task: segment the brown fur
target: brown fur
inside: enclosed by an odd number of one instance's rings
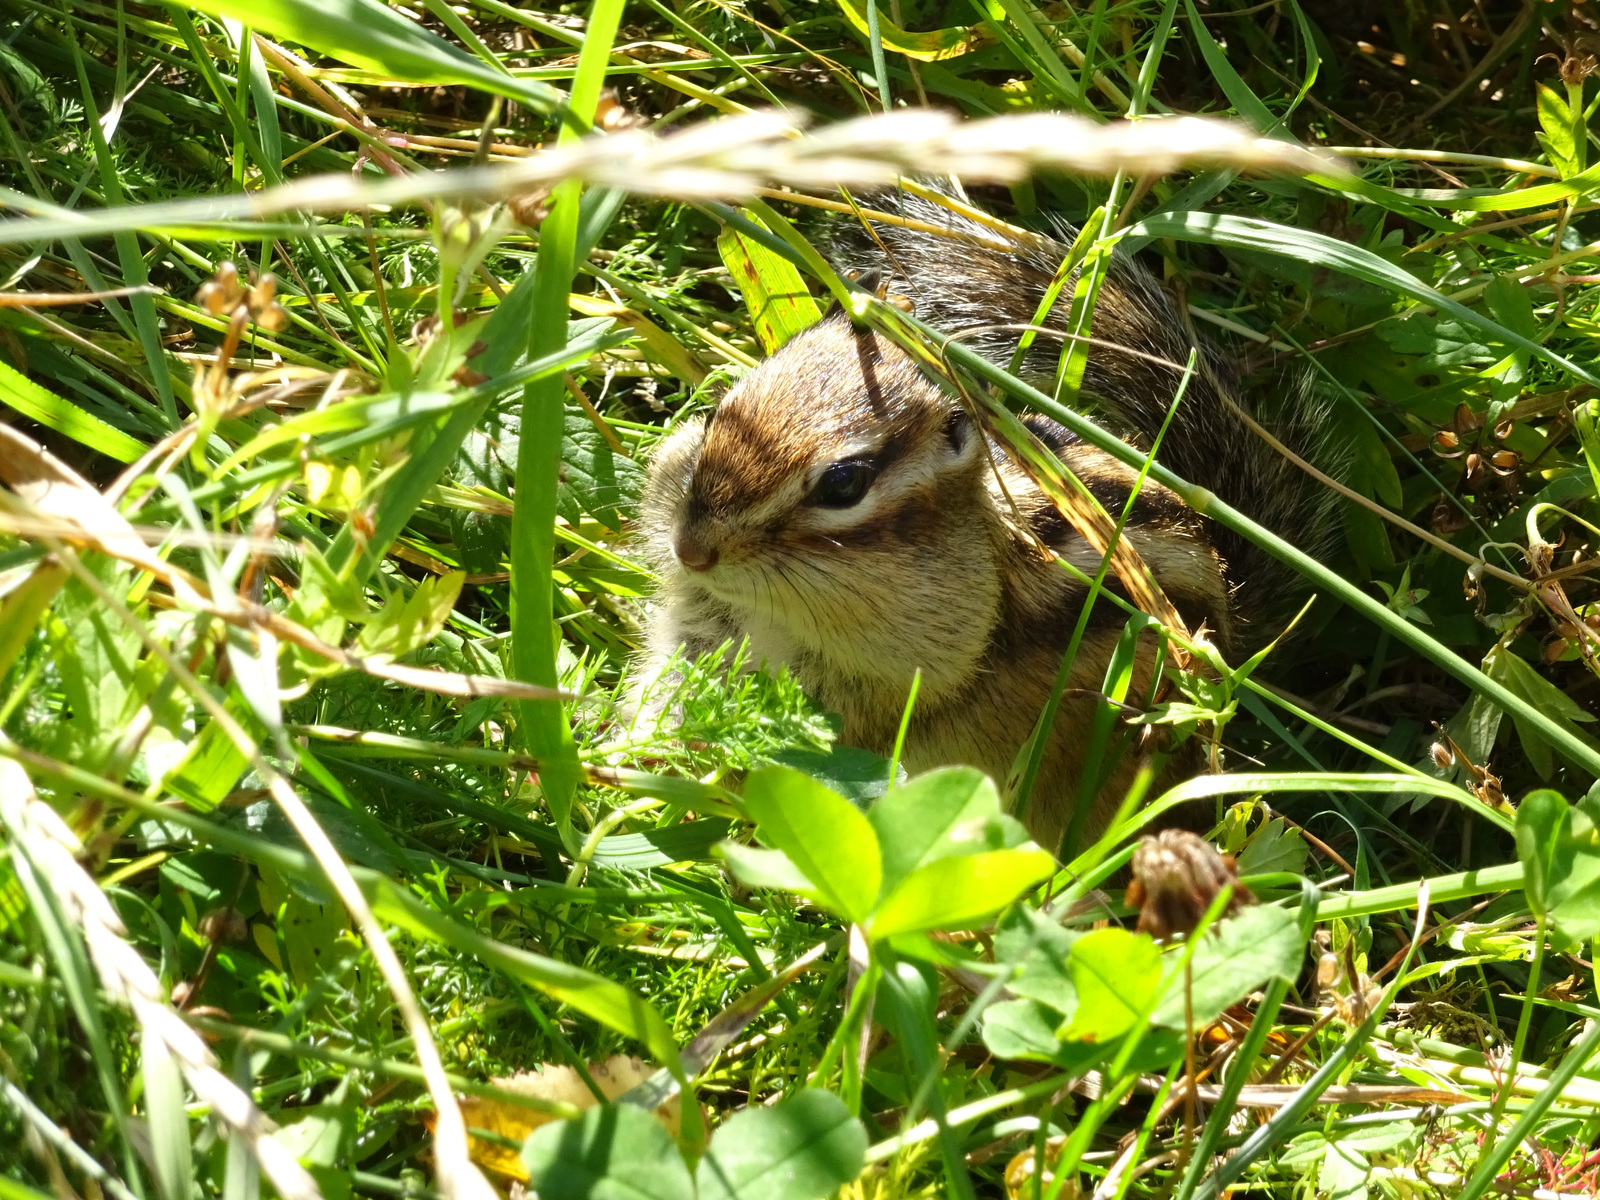
[[[811,694],[843,718],[842,741],[889,753],[913,676],[920,667],[924,678],[904,754],[912,772],[955,761],[975,765],[1003,781],[1048,697],[1085,589],[1016,527],[1012,502],[1036,536],[1091,573],[1100,560],[1017,467],[968,429],[959,449],[946,431],[960,410],[897,346],[835,317],[796,337],[727,395],[710,423],[684,426],[658,451],[644,505],[646,544],[664,580],[651,626],[650,660],[656,670],[681,646],[694,655],[749,637],[756,660],[786,664]],[[1070,817],[1082,764],[1082,735],[1109,659],[1125,618],[1103,597],[1085,639],[1036,784],[1029,829],[1053,847]],[[1156,519],[1134,523],[1128,534],[1190,619],[1217,623],[1229,606],[1221,566],[1193,515],[1160,486],[1148,484],[1142,511]],[[803,502],[814,472],[852,451],[888,442],[904,447],[854,513],[819,512]],[[1133,472],[1092,447],[1065,443],[1059,452],[1068,466],[1120,507]],[[686,570],[672,549],[680,536],[717,550],[720,561],[708,572]],[[1099,806],[1116,806],[1132,768],[1131,761],[1114,777]],[[1153,653],[1146,645],[1133,694],[1148,689]],[[1097,809],[1091,829],[1109,815]]]
[[[693,656],[748,638],[755,661],[786,665],[810,694],[843,718],[842,741],[889,753],[914,673],[924,678],[904,749],[908,770],[966,762],[1004,782],[1046,702],[1087,590],[1039,545],[1092,575],[1101,561],[1017,465],[970,427],[953,399],[893,344],[834,315],[797,336],[730,391],[709,422],[686,423],[656,453],[643,505],[644,543],[663,580],[650,620],[648,657],[639,674],[643,689],[680,647]],[[1259,642],[1272,628],[1271,612],[1293,593],[1293,578],[1255,548],[1196,517],[1169,491],[1147,480],[1131,513],[1126,535],[1192,628],[1204,621],[1226,652],[1241,620],[1246,641]],[[1011,255],[967,241],[883,226],[872,268],[890,267],[893,291],[909,295],[919,316],[947,332],[973,331],[969,343],[999,363],[1009,361],[1018,335],[992,326],[1030,322],[1066,246]],[[1230,405],[1235,383],[1225,355],[1202,341],[1203,373],[1194,379],[1162,443],[1161,459],[1183,475],[1316,550],[1329,525],[1327,502],[1246,428]],[[1150,445],[1172,402],[1180,372],[1114,348],[1122,345],[1179,364],[1189,357],[1190,338],[1170,297],[1137,265],[1118,258],[1099,296],[1093,333],[1112,345],[1091,349],[1084,387],[1135,442]],[[1125,615],[1103,597],[1096,604],[1046,749],[1027,818],[1034,837],[1053,849],[1077,808],[1086,734]],[[1111,513],[1121,512],[1136,473],[1052,423],[1036,419],[1035,429]],[[880,472],[857,504],[820,506],[812,490],[829,464],[869,459]],[[1293,388],[1277,432],[1316,456],[1316,408]],[[1130,753],[1092,802],[1085,832],[1097,833],[1120,801],[1137,763]],[[1060,345],[1042,337],[1023,362],[1023,376],[1049,389]],[[1142,634],[1130,702],[1147,694],[1155,662],[1154,638]],[[925,223],[951,219],[937,206],[907,199],[903,209]],[[986,232],[955,221],[958,235]],[[1059,326],[1065,302],[1046,321]]]

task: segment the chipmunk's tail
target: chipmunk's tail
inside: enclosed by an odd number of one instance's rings
[[[1336,478],[1344,472],[1340,456],[1323,431],[1325,410],[1302,377],[1254,405],[1243,400],[1229,356],[1194,330],[1169,292],[1130,256],[1118,253],[1097,297],[1082,393],[1100,407],[1115,431],[1148,448],[1165,421],[1193,348],[1198,350],[1197,369],[1162,441],[1157,460],[1192,483],[1199,484],[1314,557],[1330,549],[1335,525],[1334,493],[1269,445],[1239,414],[1258,420],[1285,446]],[[997,232],[932,202],[902,192],[873,195],[870,204],[923,224],[946,228],[957,237],[881,223],[838,236],[841,266],[881,273],[889,292],[910,298],[915,316],[947,334],[973,331],[961,340],[1003,367],[1010,363],[1021,333],[996,326],[1031,324],[1076,232],[1060,224],[1052,237],[1024,247],[1009,246]],[[1272,636],[1303,589],[1294,571],[1231,531],[1213,522],[1212,541],[1223,558],[1246,644]],[[1027,383],[1052,393],[1063,343],[1039,335],[1025,357],[1020,372]],[[1076,277],[1069,278],[1043,326],[1061,328],[1067,320]]]

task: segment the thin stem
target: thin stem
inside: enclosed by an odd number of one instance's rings
[[[1529,973],[1510,1056],[1506,1065],[1503,1084],[1496,1092],[1488,1118],[1486,1135],[1478,1160],[1478,1170],[1492,1158],[1497,1146],[1498,1127],[1516,1083],[1518,1067],[1523,1058],[1545,952],[1548,915],[1541,913],[1536,916],[1535,943]]]

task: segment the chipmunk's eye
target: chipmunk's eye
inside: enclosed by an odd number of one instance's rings
[[[859,502],[875,479],[877,471],[870,463],[857,459],[832,463],[823,472],[808,498],[808,503],[824,508],[847,508]]]

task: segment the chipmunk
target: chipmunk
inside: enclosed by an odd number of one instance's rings
[[[641,509],[644,549],[661,576],[640,677],[648,682],[679,649],[693,657],[748,638],[753,660],[785,665],[808,693],[842,719],[841,742],[890,753],[915,673],[923,673],[901,760],[912,773],[944,764],[972,764],[1003,782],[1045,706],[1088,589],[1054,558],[1094,575],[1101,559],[998,443],[985,435],[951,392],[894,343],[835,312],[794,337],[729,390],[710,416],[684,423],[655,450]],[[996,246],[994,233],[931,202],[903,196],[904,216],[948,228],[953,237],[878,224],[877,265],[924,320],[1005,366],[1016,351],[1018,332],[995,327],[1030,323],[1069,247],[1058,241],[1009,252]],[[1233,368],[1219,347],[1201,340],[1205,369],[1193,377],[1159,448],[1159,461],[1312,550],[1327,528],[1328,504],[1316,485],[1251,432],[1222,398],[1237,393]],[[1225,652],[1262,625],[1292,587],[1293,575],[1263,552],[1193,513],[1167,488],[1145,481],[1125,533],[1192,629],[1203,623]],[[1193,341],[1171,295],[1133,259],[1119,255],[1099,294],[1083,390],[1131,443],[1148,447],[1168,414]],[[1036,841],[1055,849],[1077,806],[1086,731],[1126,614],[1102,596],[1095,605],[1048,741],[1025,819]],[[1138,473],[1040,415],[1025,422],[1116,517]],[[1316,406],[1300,388],[1275,426],[1280,439],[1304,449],[1316,441]],[[1091,802],[1086,835],[1102,830],[1130,783],[1138,755],[1128,754]],[[1061,343],[1041,336],[1023,359],[1021,375],[1051,388]],[[1144,636],[1130,700],[1145,695],[1155,667],[1155,639]],[[1070,281],[1047,324],[1060,327],[1073,294]]]

